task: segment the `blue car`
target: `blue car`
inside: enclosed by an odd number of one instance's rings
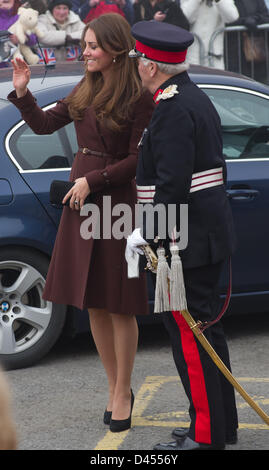
[[[1,121],[0,176],[0,360],[7,369],[26,367],[35,363],[47,354],[62,333],[75,334],[89,330],[88,314],[66,305],[55,305],[42,299],[44,284],[62,210],[52,206],[49,201],[49,188],[53,179],[67,180],[77,147],[76,137],[73,123],[51,135],[35,135],[24,122],[16,108],[7,101],[6,97],[12,89],[12,70],[0,70],[0,117]],[[238,246],[232,261],[232,282],[233,290],[229,313],[267,312],[269,303],[269,245],[269,88],[245,77],[223,71],[193,66],[190,71],[191,77],[211,99],[221,117],[223,136],[223,150],[227,160],[228,174],[227,192],[233,211],[237,234]],[[53,106],[57,100],[66,96],[83,75],[83,63],[60,63],[54,70],[49,70],[45,79],[43,66],[32,67],[32,78],[29,87],[36,97],[38,103],[44,110]],[[228,265],[220,282],[224,298],[229,280]],[[153,305],[153,290],[149,277],[148,287],[150,304]],[[156,321],[158,316],[150,315],[146,321]]]

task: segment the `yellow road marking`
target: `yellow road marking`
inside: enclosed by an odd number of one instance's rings
[[[118,433],[113,433],[109,431],[106,434],[103,439],[100,440],[94,450],[117,450],[128,434],[129,430]]]
[[[269,405],[269,399],[264,399],[264,397],[260,397],[252,396],[253,400],[259,405]],[[242,402],[237,404],[237,408],[240,409],[247,408],[249,406],[246,402]]]
[[[180,427],[188,427],[190,422],[178,420],[185,417],[188,418],[188,412],[180,411],[165,413],[160,413],[152,415],[143,415],[153,397],[161,386],[170,382],[181,382],[178,376],[148,376],[135,397],[135,401],[132,416],[132,427],[138,426],[165,427],[171,428]],[[126,438],[130,430],[118,433],[113,433],[109,431],[104,436],[97,444],[94,450],[117,450]],[[245,429],[268,430],[267,424],[239,423],[239,429]],[[269,378],[237,377],[238,382],[261,383],[265,383],[269,382]],[[265,405],[269,405],[269,399],[265,399],[264,397],[256,397],[255,402]],[[250,406],[245,402],[237,404],[237,408],[241,409]]]
[[[269,383],[269,378],[261,378],[245,377],[240,377],[236,379],[240,382],[250,382],[257,383],[255,382],[259,383],[257,382]]]

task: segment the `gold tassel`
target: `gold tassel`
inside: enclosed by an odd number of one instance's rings
[[[184,280],[182,264],[181,259],[179,255],[179,247],[175,244],[170,245],[170,251],[172,255],[171,261],[170,280],[170,307],[171,311],[179,311],[187,309],[186,297]]]
[[[155,300],[154,313],[162,313],[160,312],[170,311],[169,294],[169,283],[170,269],[166,260],[165,255],[165,249],[161,247],[157,249],[158,261],[156,277]]]

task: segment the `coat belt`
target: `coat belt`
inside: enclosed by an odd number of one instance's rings
[[[190,189],[190,193],[196,192],[202,190],[216,186],[224,184],[223,175],[223,167],[217,168],[195,173],[192,176],[191,186]],[[147,185],[137,185],[137,198],[139,203],[152,203],[155,193],[155,185],[145,186]]]
[[[84,155],[88,154],[93,155],[99,157],[109,157],[113,158],[114,157],[110,154],[105,153],[96,151],[90,149],[85,147],[83,148],[81,148],[83,147],[79,148],[79,151],[83,153]]]

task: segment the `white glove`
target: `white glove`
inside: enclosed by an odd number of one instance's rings
[[[125,253],[125,258],[127,262],[128,266],[128,278],[135,278],[139,277],[139,254],[143,254],[143,251],[138,247],[143,244],[147,245],[147,242],[142,238],[140,232],[140,228],[134,230],[132,234],[128,236],[127,241]]]
[[[148,243],[143,239],[141,235],[140,228],[136,228],[132,233],[127,239],[127,243],[126,247],[125,256],[127,261],[132,257],[134,257],[135,253],[138,253],[143,255],[143,251],[138,247],[141,245],[147,245]]]

